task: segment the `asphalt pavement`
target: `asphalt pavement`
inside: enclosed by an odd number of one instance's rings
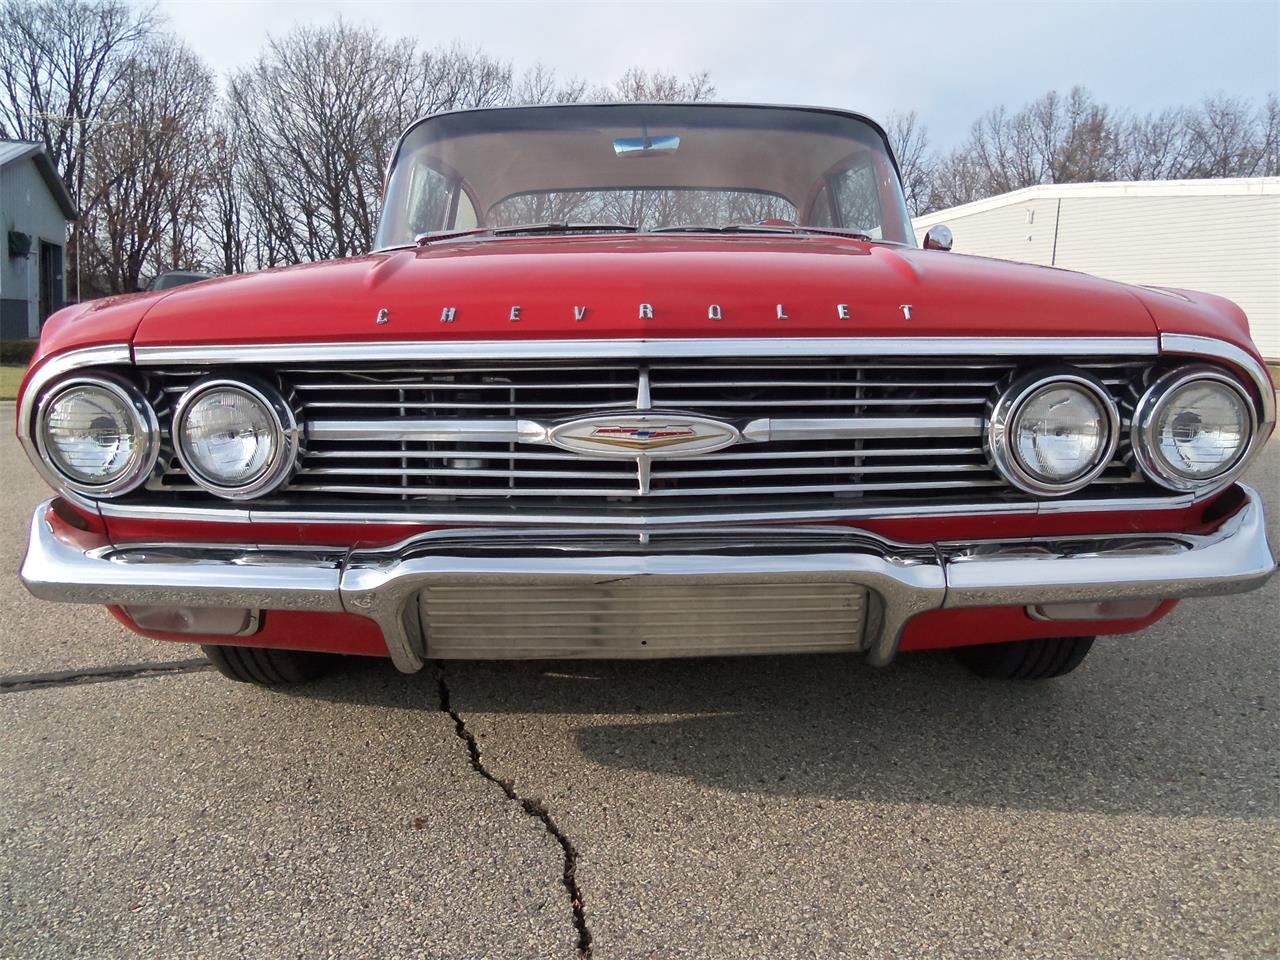
[[[277,692],[229,682],[194,663],[196,648],[135,638],[96,607],[49,605],[29,597],[16,579],[32,506],[48,493],[9,435],[0,440],[0,836],[0,958],[579,958],[663,958],[1266,958],[1280,955],[1280,580],[1251,595],[1186,602],[1158,626],[1133,637],[1100,640],[1080,671],[1052,683],[1023,686],[975,680],[944,655],[909,654],[882,671],[839,656],[602,663],[453,663],[406,678],[381,661],[354,661],[340,674],[304,688]],[[1279,508],[1280,444],[1274,445],[1249,478]]]

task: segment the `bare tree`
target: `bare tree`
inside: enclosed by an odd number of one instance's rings
[[[417,77],[418,88],[414,106],[419,114],[430,114],[466,107],[479,107],[503,105],[511,102],[513,89],[512,67],[491,58],[477,50],[469,50],[456,45],[445,49],[420,53]]]
[[[914,111],[889,115],[884,126],[900,169],[908,208],[912,216],[920,215],[929,207],[931,200],[933,173],[933,160],[927,152],[929,144],[927,130]]]
[[[209,250],[209,263],[221,272],[228,274],[243,272],[250,267],[250,242],[253,231],[244,184],[240,142],[234,125],[223,115],[210,124],[207,148],[207,170],[204,182],[204,196],[198,216],[198,228]]]
[[[591,99],[602,101],[637,102],[694,102],[713,100],[717,90],[706,71],[682,77],[657,71],[650,72],[638,67],[630,67],[612,86],[596,88]]]
[[[929,188],[929,203],[924,212],[952,207],[971,202],[989,195],[988,188],[989,181],[985,170],[968,150],[955,150],[945,157],[936,159],[931,163],[931,182]]]
[[[585,81],[575,78],[562,82],[558,78],[556,71],[539,62],[524,72],[512,88],[511,102],[516,105],[551,104],[580,102],[587,96],[589,89]]]
[[[242,185],[257,233],[255,245],[264,265],[349,256],[367,251],[373,243],[385,163],[401,131],[416,117],[444,110],[508,103],[512,95],[511,66],[458,47],[422,53],[411,39],[388,40],[373,30],[339,21],[326,28],[302,27],[271,41],[255,63],[230,77],[227,105],[241,157]]]
[[[398,132],[415,113],[427,89],[422,67],[411,40],[387,41],[372,30],[339,22],[328,28],[300,27],[280,39],[271,39],[257,62],[231,76],[228,95],[236,136],[251,175],[244,186],[257,218],[266,265],[347,256],[367,250],[372,243],[383,163]]]
[[[120,80],[121,69],[133,52],[154,30],[157,21],[150,8],[136,8],[120,0],[0,0],[0,135],[43,142],[80,211],[87,212],[85,156],[87,141],[97,133],[95,123]],[[79,226],[73,226],[69,254],[78,262]],[[72,275],[71,298],[79,299],[78,272]]]
[[[1263,158],[1259,174],[1267,176],[1280,176],[1280,97],[1274,91],[1267,98],[1259,113],[1259,118],[1263,147]]]
[[[198,57],[174,38],[161,38],[144,45],[122,66],[118,83],[102,109],[100,128],[87,146],[84,254],[105,294],[136,290],[144,279],[166,269],[199,267],[205,255],[196,227],[206,185],[208,122],[217,95],[214,76]]]
[[[1197,109],[1187,114],[1188,142],[1191,154],[1188,175],[1198,177],[1250,176],[1264,166],[1265,134],[1259,129],[1254,113],[1246,101],[1219,95],[1206,98]]]
[[[1127,118],[1121,137],[1121,147],[1117,167],[1117,178],[1127,180],[1150,180],[1178,178],[1184,175],[1188,162],[1186,115],[1183,109],[1170,109],[1155,113]]]

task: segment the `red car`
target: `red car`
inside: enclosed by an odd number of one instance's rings
[[[36,510],[22,579],[45,600],[107,604],[121,622],[147,636],[198,643],[228,677],[267,684],[311,678],[339,655],[387,656],[405,672],[432,658],[647,657],[841,651],[884,665],[900,651],[952,647],[982,675],[1045,679],[1076,668],[1097,635],[1131,633],[1163,617],[1179,598],[1249,591],[1274,573],[1258,494],[1236,481],[1274,429],[1276,397],[1239,308],[1212,295],[1120,285],[1071,272],[953,255],[944,232],[916,246],[892,152],[879,125],[846,111],[740,105],[624,104],[469,110],[430,117],[406,131],[390,164],[376,251],[364,257],[267,271],[75,306],[50,319],[18,402],[18,435],[57,495]]]

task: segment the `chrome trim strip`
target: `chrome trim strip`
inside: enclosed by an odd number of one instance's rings
[[[823,439],[906,438],[929,437],[958,437],[981,436],[983,429],[982,418],[952,417],[863,417],[859,418],[825,418],[803,419],[764,418],[751,421],[741,430],[743,439],[754,442]]]
[[[1263,584],[1277,568],[1268,543],[1262,501],[1254,490],[1244,486],[1245,505],[1212,533],[1122,535],[1090,538],[946,543],[934,547],[902,544],[855,529],[831,527],[728,528],[674,532],[654,542],[632,530],[612,526],[588,532],[516,529],[442,531],[416,536],[387,548],[349,552],[277,548],[146,545],[85,549],[57,538],[47,517],[51,500],[37,507],[21,575],[30,592],[44,599],[74,602],[243,607],[354,612],[378,622],[397,668],[413,672],[424,664],[415,597],[425,585],[447,583],[535,584],[559,580],[589,584],[620,578],[677,577],[683,586],[704,579],[792,580],[849,583],[873,590],[879,606],[867,625],[868,660],[884,665],[895,655],[902,629],[913,616],[926,610],[1091,601],[1121,597],[1161,599],[1240,593]]]
[[[547,443],[547,428],[533,420],[496,419],[471,419],[321,420],[310,421],[305,424],[306,436],[315,440],[426,441]]]
[[[1156,356],[1160,347],[1155,337],[1100,337],[1068,339],[1049,337],[961,337],[849,338],[722,338],[656,339],[586,339],[519,341],[427,341],[155,346],[137,346],[134,352],[138,365],[150,366],[172,363],[226,364],[231,363],[348,362],[409,360],[642,359],[733,357],[737,358],[829,356],[869,357],[1016,356]]]
[[[94,504],[104,516],[143,520],[187,520],[199,522],[241,522],[303,524],[506,525],[541,525],[598,526],[606,524],[641,529],[740,523],[766,523],[786,521],[928,518],[986,515],[1037,515],[1135,511],[1143,512],[1181,509],[1193,505],[1199,498],[1184,495],[1154,498],[1003,502],[954,504],[890,505],[831,508],[687,512],[671,514],[584,513],[519,510],[424,508],[408,511],[331,509],[312,511],[264,507],[252,509],[204,508],[163,505],[131,505],[109,502]]]
[[[1234,365],[1246,373],[1252,380],[1259,396],[1259,435],[1265,440],[1276,424],[1276,388],[1266,367],[1247,352],[1236,345],[1214,338],[1195,335],[1165,333],[1160,335],[1159,341],[1161,354],[1179,354],[1213,358]]]

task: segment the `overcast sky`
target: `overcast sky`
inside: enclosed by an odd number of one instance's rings
[[[914,109],[926,120],[936,146],[958,143],[975,115],[1001,102],[1016,107],[1046,91],[1083,84],[1111,105],[1143,111],[1191,102],[1216,91],[1260,101],[1280,84],[1280,0],[1177,2],[867,2],[863,3],[589,2],[391,2],[387,0],[162,0],[160,7],[174,31],[221,72],[252,60],[269,34],[281,34],[297,23],[326,23],[338,17],[375,26],[390,35],[411,35],[428,47],[460,42],[522,67],[540,60],[562,74],[601,83],[613,81],[630,64],[679,74],[708,69],[722,99],[847,107],[877,116]]]

